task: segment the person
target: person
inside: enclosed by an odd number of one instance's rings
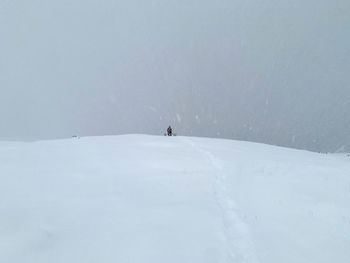
[[[172,129],[170,125],[167,130],[167,134],[168,136],[172,136]]]

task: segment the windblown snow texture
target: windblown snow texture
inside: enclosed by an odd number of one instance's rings
[[[350,257],[350,158],[345,155],[327,155],[238,141],[176,137],[129,135],[112,137],[97,137],[28,143],[0,142],[0,262],[21,263],[84,263],[88,262],[177,263],[181,262],[202,263],[317,263],[347,263]]]

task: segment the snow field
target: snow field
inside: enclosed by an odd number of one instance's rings
[[[210,262],[293,263],[328,262],[347,263],[350,257],[350,158],[342,155],[325,155],[253,143],[224,140],[177,137],[162,137],[139,135],[97,137],[28,143],[0,142],[0,262],[20,263],[61,262],[133,262],[194,262],[203,263]]]

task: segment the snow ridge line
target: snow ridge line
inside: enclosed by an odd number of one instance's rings
[[[215,195],[219,206],[223,214],[224,233],[228,248],[228,256],[230,262],[241,263],[259,263],[259,262],[255,254],[255,249],[248,226],[239,216],[240,212],[235,202],[229,196],[225,181],[226,181],[226,175],[219,159],[211,152],[204,149],[189,139],[184,139],[189,145],[208,159],[217,172],[215,175]]]

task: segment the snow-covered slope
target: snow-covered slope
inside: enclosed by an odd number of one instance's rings
[[[0,142],[0,262],[13,263],[87,263],[91,262],[108,263],[144,263],[214,263],[229,262],[296,263],[327,262],[348,263],[350,259],[350,158],[339,155],[325,155],[245,142],[179,137],[159,137],[138,135],[87,138],[29,143]]]

